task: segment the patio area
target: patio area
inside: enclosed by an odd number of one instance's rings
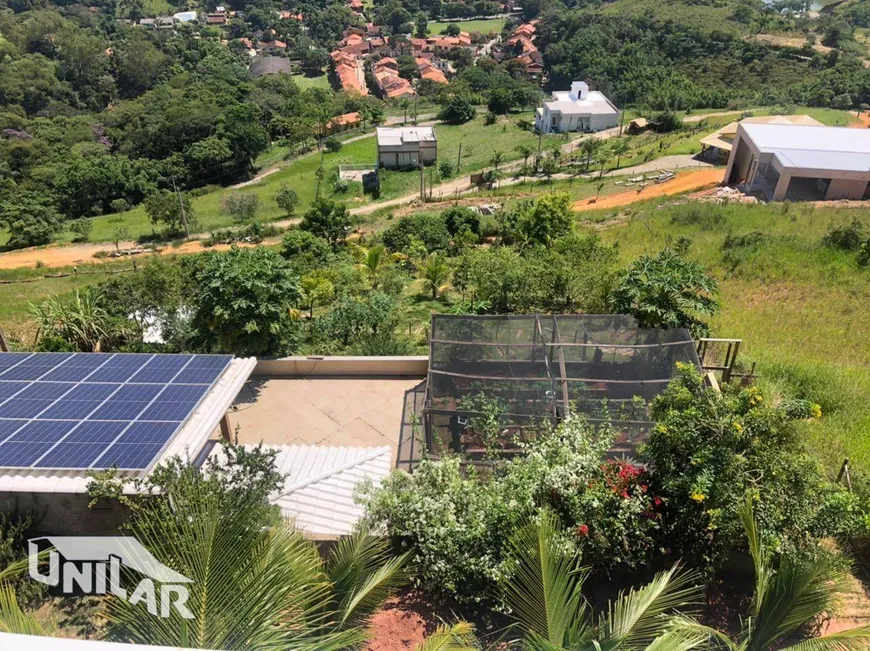
[[[252,377],[239,394],[230,414],[231,426],[240,443],[263,443],[275,445],[310,445],[356,447],[391,446],[393,461],[397,453],[405,392],[420,383],[420,378],[311,377],[307,378],[274,378]]]

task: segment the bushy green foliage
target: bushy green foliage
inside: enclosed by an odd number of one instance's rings
[[[440,120],[450,124],[461,124],[469,121],[475,117],[476,113],[474,105],[465,97],[461,95],[454,95],[446,106],[441,111],[438,116]]]
[[[358,344],[366,339],[380,334],[391,333],[395,322],[395,310],[396,304],[393,298],[381,292],[373,292],[368,297],[361,299],[345,296],[338,300],[331,311],[317,323],[317,327],[329,338],[339,342],[346,347]]]
[[[148,196],[145,201],[145,209],[150,219],[153,224],[164,224],[170,234],[181,233],[193,223],[194,215],[189,196],[185,194],[177,193],[167,190],[162,190]]]
[[[430,213],[416,213],[401,218],[385,230],[382,234],[383,243],[392,251],[410,254],[414,242],[422,242],[428,252],[443,251],[449,249],[451,235],[441,215]]]
[[[328,264],[333,256],[332,248],[326,240],[313,234],[309,231],[298,229],[292,229],[283,236],[281,254],[288,260],[295,271],[300,274],[304,274]]]
[[[226,213],[232,216],[233,220],[239,223],[251,222],[255,219],[259,206],[259,196],[253,192],[243,192],[235,191],[225,197],[221,205],[222,210]]]
[[[300,229],[307,231],[318,237],[322,238],[328,242],[334,247],[345,240],[350,230],[353,220],[344,204],[326,199],[317,199],[305,214],[300,224]]]
[[[826,481],[818,464],[801,447],[788,417],[812,417],[820,412],[811,404],[786,403],[782,408],[771,407],[756,387],[743,388],[727,386],[723,394],[705,386],[698,372],[692,366],[680,366],[678,378],[652,403],[651,416],[657,421],[641,459],[653,465],[650,488],[664,500],[662,542],[673,554],[698,567],[716,571],[742,537],[739,512],[744,493],[751,493],[762,532],[774,548],[786,553],[811,553],[820,538],[832,535],[851,535],[863,529],[863,515],[856,496]]]
[[[687,328],[696,336],[704,336],[709,333],[709,326],[699,317],[712,316],[720,307],[714,296],[718,287],[716,280],[709,276],[701,265],[684,260],[674,250],[666,248],[655,256],[642,256],[625,271],[609,299],[614,312],[634,315],[642,327],[659,328]]]
[[[50,243],[52,239],[61,229],[60,216],[51,204],[43,199],[23,193],[19,194],[0,204],[0,221],[9,231],[10,236],[6,246],[13,248],[17,248],[42,245]]]
[[[324,140],[324,145],[327,151],[332,152],[337,152],[341,150],[342,146],[342,142],[338,138],[334,137],[329,137]]]
[[[571,232],[573,225],[573,213],[568,193],[545,194],[534,201],[523,201],[513,209],[499,212],[498,219],[502,234],[506,241],[518,244],[521,248],[530,245],[540,245],[549,246],[555,241]]]
[[[292,272],[289,264],[278,254],[268,249],[259,248],[234,248],[226,253],[211,253],[200,256],[193,266],[194,293],[189,299],[192,312],[191,323],[195,332],[193,345],[210,352],[223,352],[241,355],[283,355],[291,350],[295,327],[291,318],[291,308],[296,306],[300,298],[299,279]]]
[[[369,521],[389,534],[397,549],[409,551],[425,588],[450,594],[467,601],[480,601],[491,597],[499,584],[510,580],[510,565],[505,556],[505,542],[519,526],[545,506],[554,509],[574,534],[568,542],[592,562],[606,566],[635,566],[644,562],[658,524],[654,499],[645,486],[642,472],[626,464],[604,463],[604,456],[612,441],[613,432],[607,428],[595,429],[578,417],[568,418],[552,431],[544,431],[532,441],[522,444],[525,455],[514,460],[498,460],[481,476],[470,465],[463,471],[459,457],[450,456],[438,461],[423,461],[413,475],[397,470],[377,489],[365,492]]]
[[[850,224],[832,227],[823,237],[822,242],[825,246],[845,251],[857,251],[866,238],[866,225],[859,219],[855,219]]]
[[[288,217],[292,216],[299,204],[300,200],[297,192],[293,189],[287,186],[282,186],[275,198],[278,207],[282,209]]]
[[[457,205],[449,208],[442,212],[441,215],[445,225],[451,236],[456,236],[466,231],[479,238],[481,231],[480,216],[469,208]]]

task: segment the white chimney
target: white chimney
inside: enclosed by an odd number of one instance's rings
[[[575,81],[571,83],[570,97],[574,100],[586,100],[588,95],[589,88],[588,84],[582,81]]]

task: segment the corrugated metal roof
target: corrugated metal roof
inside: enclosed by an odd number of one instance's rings
[[[192,460],[196,459],[223,416],[230,408],[256,365],[256,358],[233,360],[181,429],[153,465],[157,465],[176,455]],[[22,469],[0,471],[0,491],[42,493],[86,493],[89,480],[84,471],[78,470],[62,471],[52,470]],[[122,472],[118,474],[127,477],[145,477],[148,471],[138,472]]]
[[[747,124],[741,123],[739,127],[758,149],[762,153],[772,153],[780,162],[786,168],[860,172],[870,172],[870,130],[839,127],[773,124]]]
[[[351,532],[365,511],[354,499],[356,488],[363,480],[369,480],[376,486],[390,473],[392,466],[392,451],[390,447],[337,447],[306,445],[288,446],[263,446],[277,451],[276,464],[278,471],[289,475],[283,487],[272,499],[286,517],[295,519],[297,527],[313,537],[346,535]],[[222,458],[222,449],[218,447],[211,453],[218,458]],[[250,449],[257,446],[245,445]]]

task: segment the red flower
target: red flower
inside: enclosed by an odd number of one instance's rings
[[[627,490],[623,490],[621,494],[623,498],[627,499],[630,497],[628,492]]]
[[[576,537],[586,537],[589,533],[589,526],[585,524],[581,524],[576,527],[575,532]]]
[[[648,489],[648,487],[646,484],[642,484],[644,485],[641,485],[641,489],[643,493],[646,493]]]
[[[658,496],[654,496],[653,499],[653,503],[657,506],[661,505],[662,503],[662,499]]]

